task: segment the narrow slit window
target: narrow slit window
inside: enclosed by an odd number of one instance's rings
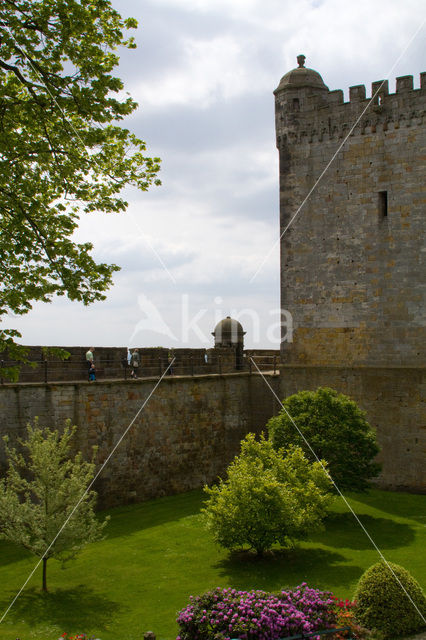
[[[381,191],[378,193],[379,199],[379,216],[382,218],[387,217],[388,213],[388,195],[387,191]]]
[[[293,101],[293,111],[299,111],[300,109],[299,99],[298,98],[294,98]]]

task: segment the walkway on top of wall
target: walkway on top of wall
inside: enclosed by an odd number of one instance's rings
[[[0,386],[0,388],[23,387],[54,386],[80,385],[95,386],[99,384],[112,384],[116,385],[125,383],[136,384],[143,382],[158,382],[161,376],[141,376],[137,378],[101,378],[94,381],[82,380],[82,379],[59,381],[50,380],[46,381],[26,382],[12,382],[3,380]],[[265,376],[278,378],[280,374],[278,368],[277,370],[261,371],[237,371],[221,373],[212,373],[188,375],[164,375],[161,382],[168,382],[184,380],[207,379],[212,379],[236,377],[247,376]]]

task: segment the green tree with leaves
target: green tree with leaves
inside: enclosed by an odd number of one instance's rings
[[[40,427],[36,418],[34,426],[28,425],[26,439],[18,439],[21,450],[9,447],[8,437],[4,438],[8,464],[7,474],[0,482],[0,537],[21,546],[43,560],[42,589],[47,591],[47,560],[53,556],[64,562],[74,557],[86,544],[100,539],[107,520],[100,522],[94,512],[96,492],[88,488],[94,477],[95,463],[82,460],[81,452],[71,458],[71,440],[77,428],[68,420],[62,435],[56,430]]]
[[[227,468],[227,481],[221,479],[216,486],[204,488],[208,496],[203,512],[206,525],[217,543],[230,550],[248,547],[260,555],[276,543],[284,547],[296,539],[301,539],[320,529],[332,499],[330,479],[324,466],[318,462],[310,463],[298,446],[276,451],[270,442],[262,436],[258,442],[253,434],[249,434],[241,443],[241,452]]]
[[[108,0],[4,0],[0,4],[0,314],[26,314],[36,301],[49,301],[55,295],[63,295],[86,304],[103,299],[118,266],[96,263],[91,255],[92,243],[75,243],[72,238],[81,213],[100,212],[113,213],[125,210],[127,204],[120,194],[125,186],[132,185],[143,191],[158,181],[159,159],[145,156],[145,143],[119,123],[137,108],[137,103],[123,91],[123,82],[112,74],[119,61],[118,47],[135,48],[134,38],[125,36],[125,31],[137,27],[137,21],[131,18],[123,20]],[[3,329],[0,333],[0,354],[4,357],[25,359],[25,350],[15,343],[19,333],[13,329]]]
[[[351,398],[330,388],[320,388],[316,391],[302,391],[283,400],[283,408],[278,415],[270,419],[267,425],[270,439],[276,449],[296,445],[302,448],[307,458],[312,461],[317,457],[325,459],[332,479],[341,490],[363,491],[369,486],[369,480],[379,474],[381,465],[373,460],[379,451],[375,433],[366,420],[366,415]]]

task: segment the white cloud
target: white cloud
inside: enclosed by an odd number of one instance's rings
[[[142,81],[131,88],[132,95],[147,109],[169,108],[175,105],[195,105],[199,108],[206,108],[218,101],[232,99],[242,94],[259,90],[258,84],[253,85],[253,74],[257,75],[256,70],[246,63],[251,56],[248,50],[250,43],[230,35],[223,35],[207,40],[184,38],[181,43],[182,51],[181,66],[177,68],[173,66],[158,78],[149,82]]]

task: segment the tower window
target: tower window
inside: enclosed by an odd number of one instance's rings
[[[387,191],[380,191],[378,194],[378,200],[379,216],[382,218],[387,217],[388,213],[388,196]]]
[[[294,98],[293,101],[293,111],[299,111],[300,109],[299,99],[298,98]]]

